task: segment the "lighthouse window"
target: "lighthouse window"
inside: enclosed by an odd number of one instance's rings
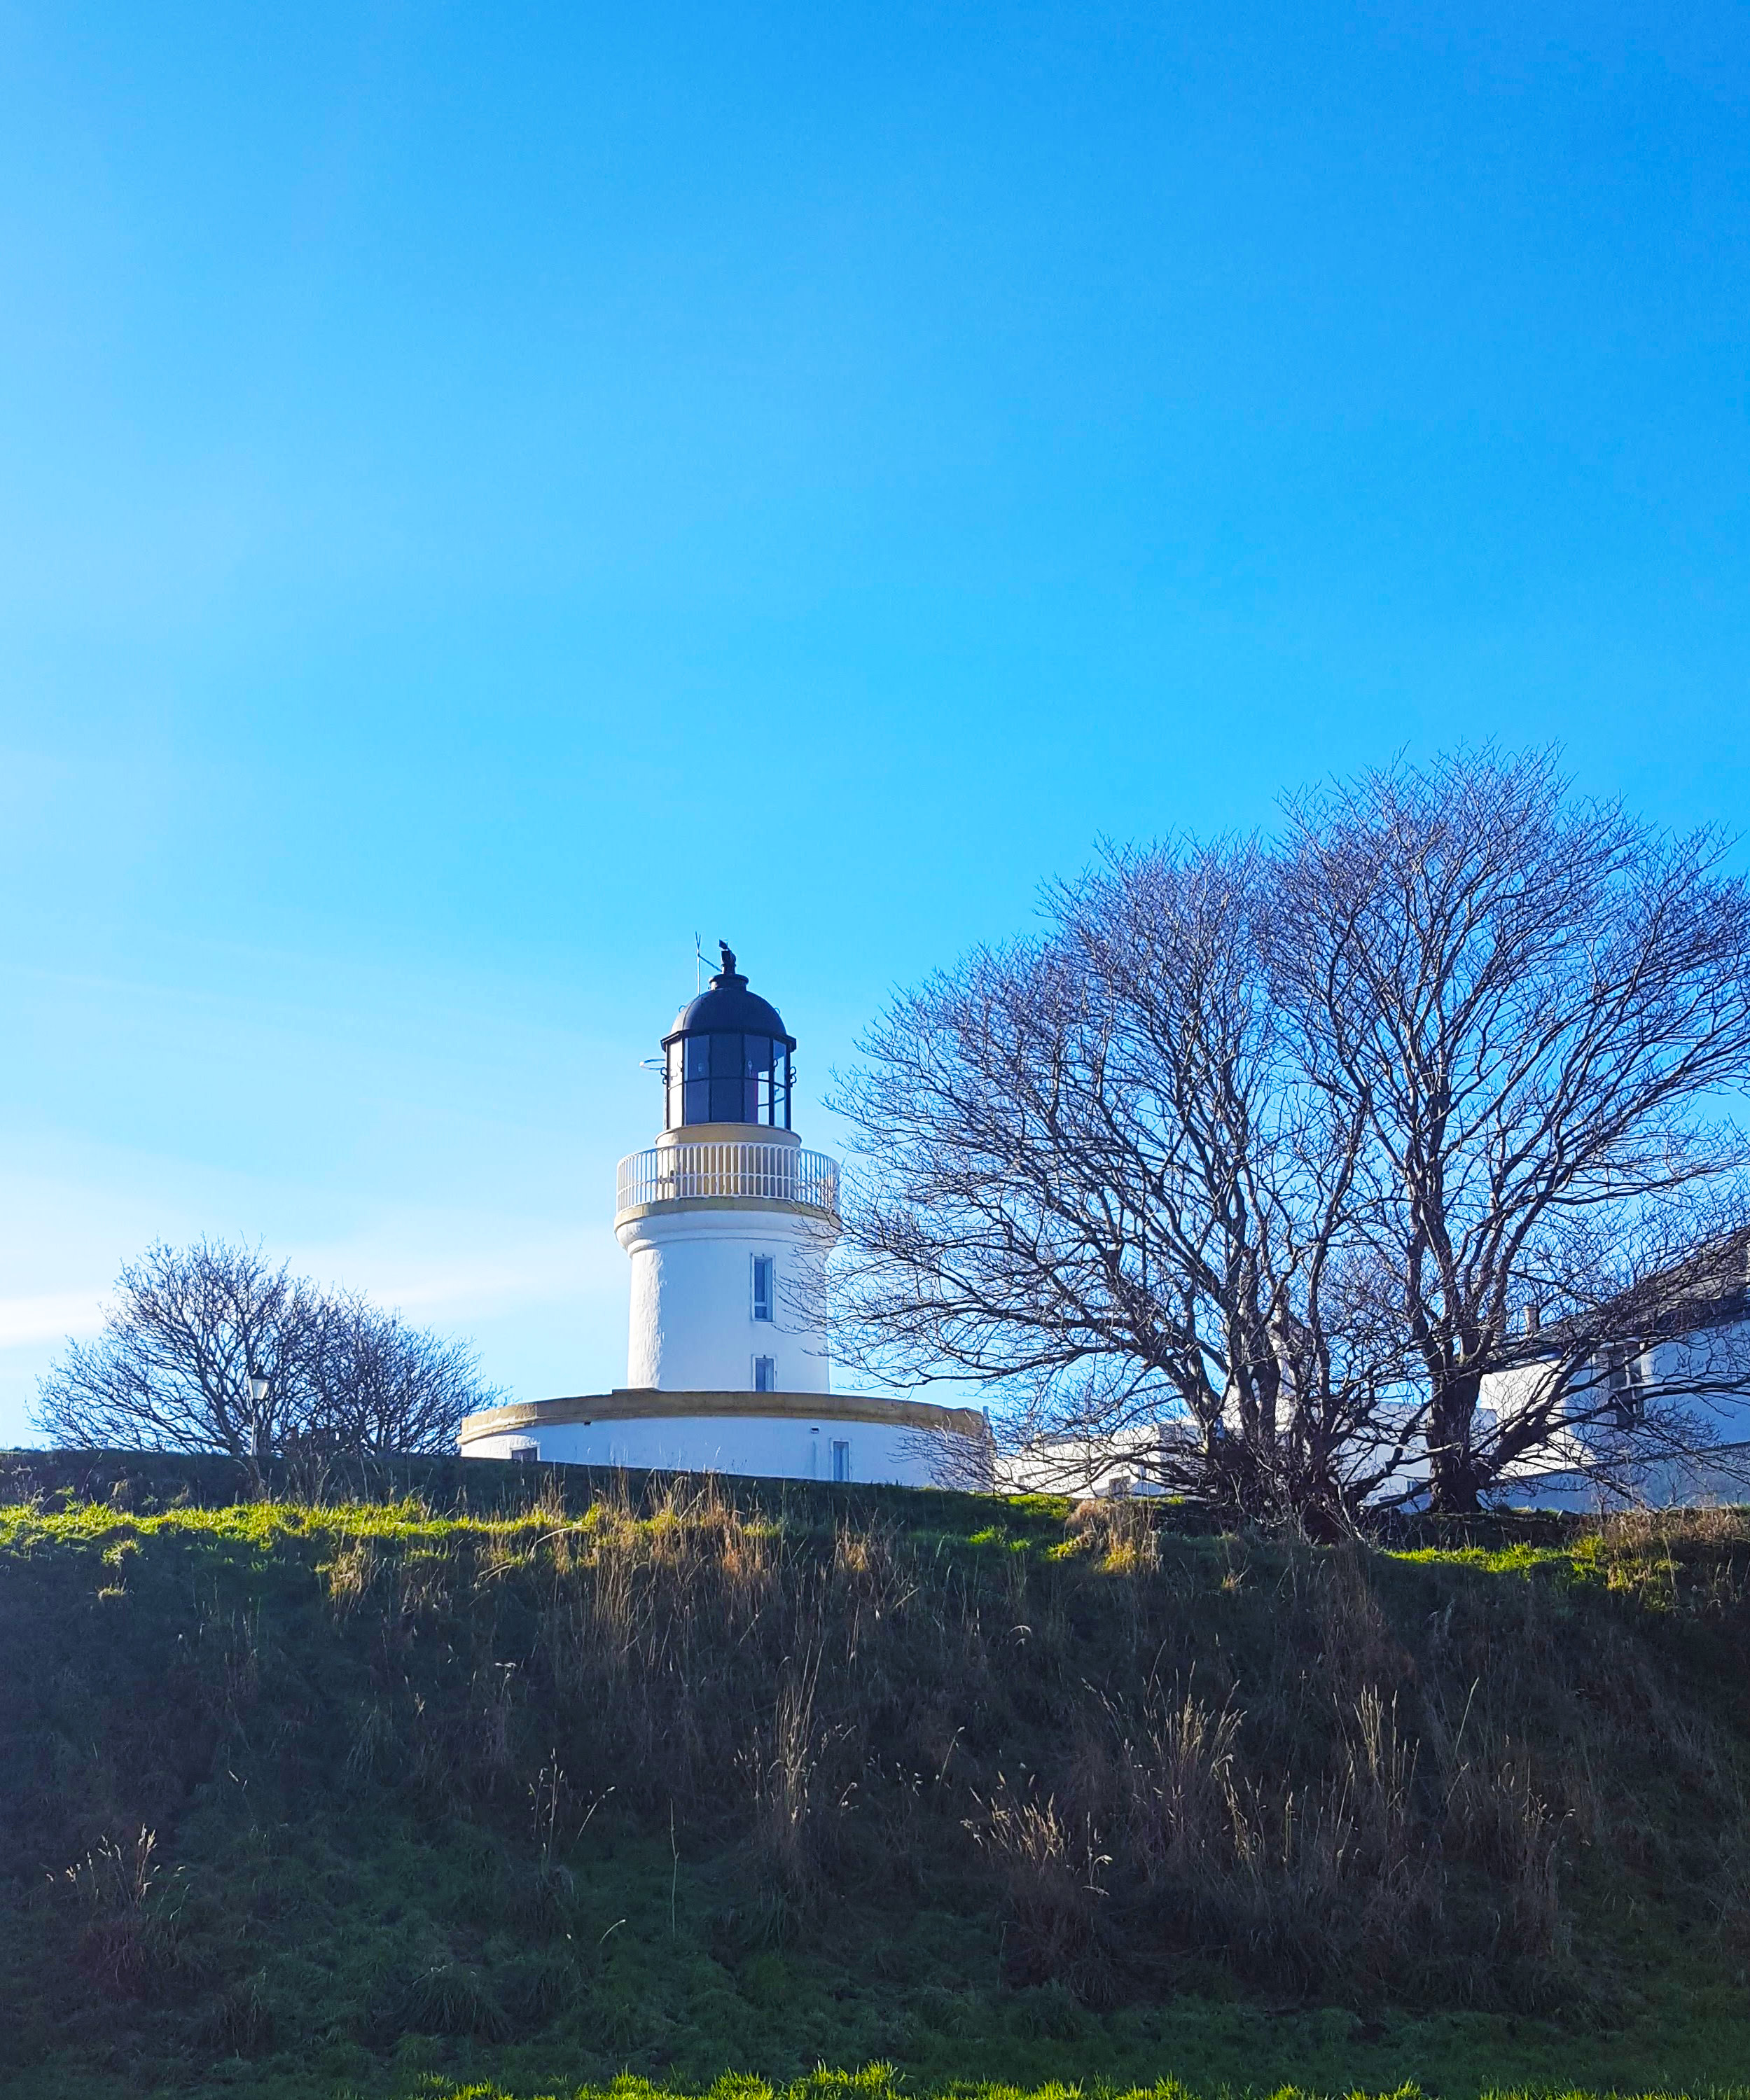
[[[752,1257],[752,1318],[757,1321],[772,1321],[774,1318],[775,1281],[775,1259],[770,1256],[756,1255]]]
[[[790,1122],[791,1057],[785,1040],[761,1035],[721,1033],[675,1038],[668,1045],[667,1073],[668,1126],[708,1122],[763,1124],[788,1128]]]
[[[775,1358],[762,1355],[753,1359],[753,1390],[757,1392],[770,1392],[776,1389],[775,1370]]]
[[[682,1120],[688,1122],[703,1122],[710,1120],[709,1078],[710,1037],[685,1038],[673,1047],[684,1055],[685,1097]]]
[[[849,1482],[851,1477],[850,1462],[850,1443],[847,1440],[834,1440],[832,1446],[832,1478],[836,1482]]]
[[[751,1088],[744,1071],[746,1038],[736,1035],[715,1035],[709,1039],[711,1045],[711,1121],[745,1123],[757,1120],[753,1096],[756,1099],[756,1084]]]

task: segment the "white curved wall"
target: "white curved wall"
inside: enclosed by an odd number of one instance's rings
[[[773,1390],[796,1392],[829,1391],[829,1365],[822,1310],[825,1261],[837,1236],[835,1227],[809,1214],[728,1201],[711,1207],[662,1207],[619,1225],[617,1234],[632,1260],[628,1388],[671,1391],[752,1391],[756,1357],[774,1359]],[[777,1288],[773,1321],[754,1319],[753,1259],[760,1254],[774,1260]],[[668,1461],[639,1459],[610,1462],[665,1465]]]
[[[529,1427],[469,1441],[465,1456],[506,1458],[534,1443],[543,1462],[827,1480],[835,1479],[833,1445],[848,1444],[851,1480],[920,1486],[970,1485],[967,1468],[977,1466],[978,1455],[959,1433],[844,1420],[714,1416],[608,1420]]]

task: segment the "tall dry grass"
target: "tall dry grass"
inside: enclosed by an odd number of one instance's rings
[[[74,1905],[82,1921],[77,1950],[80,1965],[99,1987],[127,1996],[145,1995],[175,1969],[178,1952],[177,1916],[183,1892],[178,1872],[167,1869],[158,1850],[156,1832],[142,1825],[132,1837],[119,1840],[107,1835],[59,1877],[59,1892]]]
[[[1546,1576],[1398,1561],[1359,1547],[1163,1538],[1157,1513],[1123,1503],[1085,1511],[1056,1554],[922,1539],[877,1521],[823,1531],[747,1507],[711,1481],[674,1484],[645,1502],[611,1493],[578,1515],[553,1505],[523,1523],[339,1542],[326,1569],[335,1622],[368,1658],[350,1760],[359,1784],[405,1783],[452,1811],[548,1799],[547,1856],[554,1855],[552,1771],[637,1820],[740,1848],[762,1930],[795,1930],[835,1897],[985,1893],[1003,1908],[1005,1960],[1017,1981],[1061,1979],[1089,2003],[1156,1989],[1213,1961],[1273,1991],[1538,2005],[1587,1988],[1571,1954],[1577,1876],[1600,1848],[1628,1856],[1670,1821],[1669,1787],[1686,1787],[1717,1826],[1723,1917],[1750,1853],[1741,1745],[1673,1696],[1643,1622],[1665,1590],[1722,1624],[1743,1604],[1730,1574],[1705,1595],[1664,1569],[1706,1542],[1638,1520],[1598,1533],[1601,1595],[1585,1608]],[[1640,1621],[1608,1606],[1611,1588],[1633,1589]]]

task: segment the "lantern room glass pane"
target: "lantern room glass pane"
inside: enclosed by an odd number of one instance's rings
[[[758,1123],[769,1122],[774,1046],[773,1039],[766,1036],[750,1035],[745,1037],[743,1062],[744,1121]]]
[[[711,1060],[709,1037],[684,1038],[682,1047],[685,1057],[684,1123],[703,1123],[712,1119],[710,1085]]]
[[[681,1038],[669,1047],[666,1070],[666,1111],[668,1127],[708,1122],[790,1127],[791,1058],[784,1040],[764,1035],[722,1033]]]
[[[708,1043],[710,1086],[708,1120],[716,1123],[738,1123],[746,1119],[742,1112],[741,1052],[743,1039],[738,1035],[713,1035],[703,1040]]]

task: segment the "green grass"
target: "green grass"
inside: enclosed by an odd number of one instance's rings
[[[174,1507],[174,1469],[158,1469],[130,1511],[55,1493],[0,1519],[0,2091],[267,2094],[571,2093],[629,2071],[669,2090],[754,2100],[756,2076],[827,2100],[818,2064],[888,2064],[909,2093],[1014,2090],[1390,2093],[1723,2090],[1750,2067],[1750,1524],[1733,1513],[1340,1553],[1161,1529],[1163,1513],[890,1492],[619,1496],[501,1482],[471,1511],[419,1502]],[[1226,1745],[1197,1749],[1179,1721],[1194,1708]]]
[[[893,2066],[880,2064],[854,2072],[822,2071],[779,2087],[747,2076],[727,2075],[707,2089],[684,2095],[627,2074],[605,2085],[580,2086],[572,2093],[539,2096],[539,2100],[916,2100],[907,2080]],[[1143,2086],[1121,2087],[1060,2080],[1033,2087],[985,2080],[958,2082],[941,2089],[943,2100],[1201,2100],[1197,2090],[1173,2078]],[[478,2081],[464,2087],[433,2075],[419,2089],[432,2100],[523,2100],[496,2084]],[[1352,2091],[1345,2100],[1431,2100],[1413,2081],[1374,2096]],[[1315,2100],[1308,2088],[1285,2085],[1272,2089],[1256,2088],[1260,2100]],[[1535,2089],[1536,2100],[1593,2100],[1576,2089]],[[1487,2100],[1534,2100],[1534,2089],[1514,2088],[1489,2095]],[[1712,2100],[1743,2100],[1750,2088],[1712,2088]],[[1617,2095],[1615,2100],[1676,2100],[1673,2095]]]

